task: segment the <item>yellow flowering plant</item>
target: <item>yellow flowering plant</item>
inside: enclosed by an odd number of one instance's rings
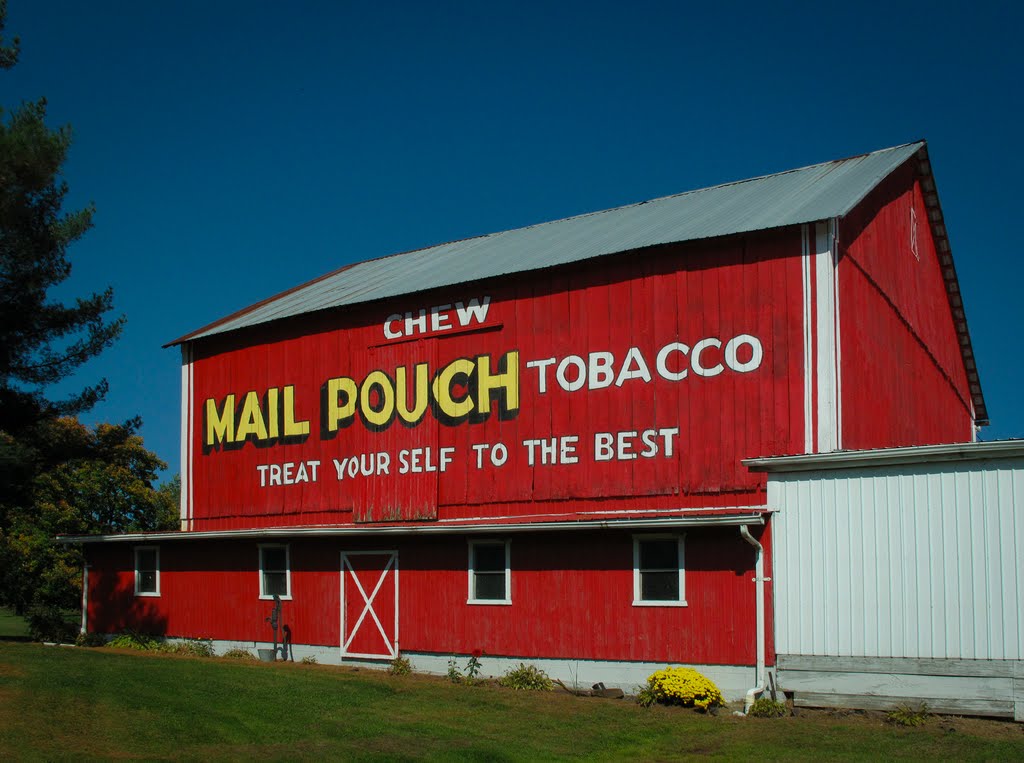
[[[646,686],[642,687],[638,695],[638,700],[644,707],[656,703],[694,707],[705,712],[710,707],[724,705],[723,697],[716,684],[695,669],[669,666],[662,670],[656,671],[649,676]]]

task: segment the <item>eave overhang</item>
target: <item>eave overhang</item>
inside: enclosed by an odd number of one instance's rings
[[[899,465],[907,465],[1003,459],[1024,457],[1024,440],[1004,440],[1006,441],[963,443],[849,451],[743,459],[742,463],[754,472],[768,472],[773,473],[862,468]]]
[[[57,541],[65,544],[132,543],[173,541],[284,538],[414,536],[423,535],[466,534],[487,534],[498,535],[510,533],[583,531],[624,529],[657,531],[672,529],[749,525],[763,525],[768,509],[762,508],[724,513],[704,513],[679,516],[544,522],[497,522],[493,521],[436,523],[428,525],[347,526],[299,526],[199,531],[176,531],[99,535],[58,536]]]

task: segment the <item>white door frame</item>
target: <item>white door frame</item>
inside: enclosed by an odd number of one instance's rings
[[[398,635],[399,621],[399,582],[398,551],[394,549],[386,550],[346,551],[341,552],[340,579],[341,588],[340,597],[340,645],[342,657],[357,657],[373,659],[397,658],[399,653],[399,639]],[[368,614],[390,650],[387,654],[368,654],[349,651],[349,647],[358,631],[363,625]],[[373,608],[373,604],[390,571],[394,574],[394,637],[390,639]],[[373,589],[368,595],[348,559],[355,556],[390,556]],[[349,579],[362,599],[363,609],[346,639],[346,568]]]

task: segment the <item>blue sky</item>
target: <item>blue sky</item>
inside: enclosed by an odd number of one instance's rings
[[[58,295],[67,298],[111,285],[128,325],[119,344],[81,369],[74,386],[108,376],[111,393],[85,420],[119,421],[141,413],[147,445],[179,470],[179,353],[161,345],[216,318],[346,263],[833,159],[919,139],[928,139],[991,419],[982,439],[1024,436],[1018,381],[1024,368],[1019,341],[1024,266],[1014,230],[1020,215],[1021,54],[1017,34],[1024,22],[1020,3],[772,4],[600,3],[94,2],[9,1],[7,32],[23,39],[20,64],[0,77],[0,105],[46,96],[52,126],[71,123],[76,138],[64,173],[71,187],[68,209],[96,202],[95,228],[70,250],[75,274]]]

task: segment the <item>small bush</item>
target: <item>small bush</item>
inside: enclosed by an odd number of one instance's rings
[[[789,715],[789,710],[784,702],[774,700],[769,697],[764,696],[755,700],[747,714],[752,717],[773,718],[784,717]]]
[[[80,624],[75,613],[54,607],[39,606],[31,608],[26,616],[30,635],[35,641],[45,641],[61,643],[74,643],[80,628]]]
[[[897,726],[908,727],[915,727],[923,725],[927,720],[930,714],[926,703],[922,703],[917,711],[907,706],[899,706],[886,714],[887,721]]]
[[[100,647],[106,645],[106,639],[102,634],[92,633],[79,633],[74,642],[76,646],[83,647]]]
[[[157,650],[162,652],[186,656],[199,657],[213,657],[215,654],[211,640],[196,639],[196,640],[189,639],[172,643],[164,643],[156,645]]]
[[[452,683],[458,684],[463,682],[464,677],[454,657],[451,657],[448,662],[447,679]]]
[[[390,664],[387,672],[392,675],[409,675],[412,671],[412,666],[410,660],[404,657],[399,654]]]
[[[656,702],[663,704],[690,707],[705,711],[725,704],[719,689],[712,681],[693,669],[681,667],[666,667],[666,669],[657,671],[649,676],[647,685],[641,688],[637,701],[643,704],[647,700],[647,706]]]
[[[307,655],[302,658],[300,662],[307,665],[313,664],[317,664],[317,658],[311,655]]]
[[[518,667],[509,669],[498,681],[500,686],[517,690],[526,690],[549,691],[553,689],[553,682],[544,671],[533,665],[528,665],[521,663]]]
[[[221,657],[227,659],[245,661],[253,661],[258,660],[256,656],[252,654],[249,650],[241,648],[233,648],[226,651]]]
[[[649,682],[647,684],[638,688],[636,699],[637,703],[642,707],[649,707],[655,704],[658,700],[658,696],[656,692]]]
[[[158,651],[160,647],[159,643],[155,639],[150,636],[129,630],[122,634],[117,635],[107,643],[107,646],[114,648],[129,649],[144,651]]]

